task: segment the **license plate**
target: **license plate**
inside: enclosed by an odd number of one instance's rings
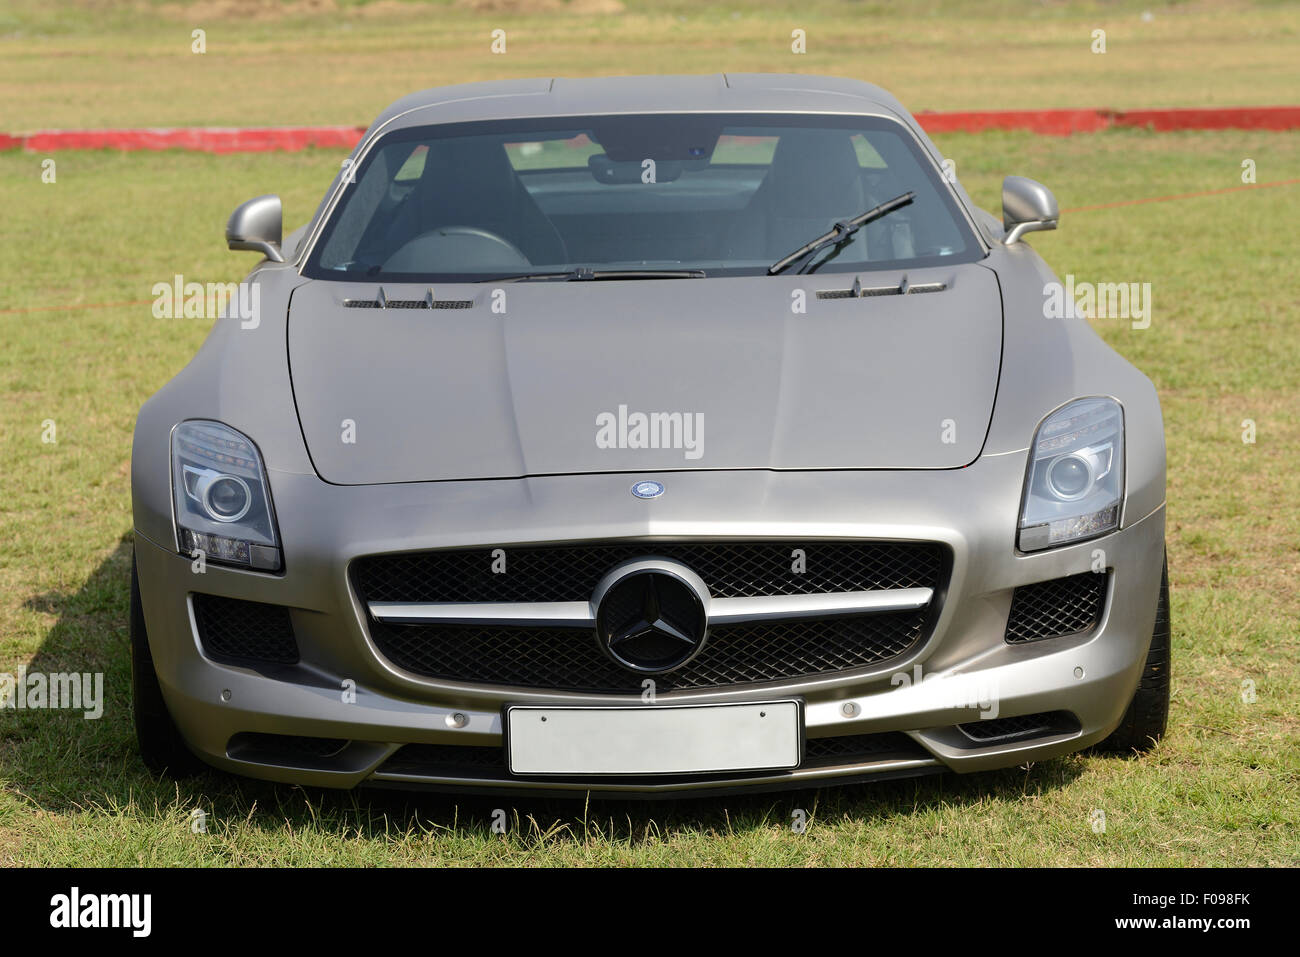
[[[567,708],[513,705],[506,709],[506,735],[510,771],[517,774],[574,775],[646,775],[789,769],[800,764],[802,732],[800,707],[794,700],[752,704]]]

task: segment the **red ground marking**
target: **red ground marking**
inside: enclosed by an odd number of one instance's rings
[[[914,114],[922,126],[929,133],[960,132],[980,132],[990,130],[1021,130],[1050,135],[1065,135],[1081,132],[1093,132],[1115,126],[1145,128],[1159,132],[1183,130],[1237,129],[1285,130],[1300,128],[1300,106],[1248,106],[1221,108],[1176,108],[1122,111],[1103,109],[1079,109],[943,112]]]
[[[1265,107],[1239,107],[1231,109],[1179,109],[1126,111],[1115,115],[1115,125],[1146,128],[1156,131],[1228,129],[1288,130],[1300,127],[1300,106],[1269,106]]]
[[[1103,111],[1088,109],[1072,110],[935,112],[922,112],[914,115],[926,133],[969,132],[982,132],[992,130],[1025,130],[1041,134],[1056,135],[1098,131],[1110,125],[1107,114]]]
[[[296,151],[311,147],[352,149],[364,131],[363,127],[341,126],[313,127],[224,128],[166,128],[42,131],[10,137],[31,153],[78,149],[116,149],[126,151],[177,149],[217,153],[285,151]]]
[[[931,133],[1021,130],[1050,135],[1092,132],[1116,126],[1146,128],[1155,131],[1206,129],[1239,129],[1284,130],[1300,128],[1300,106],[1248,106],[1220,108],[1181,108],[1123,111],[1104,109],[1070,109],[925,112],[915,114],[922,127]],[[35,153],[73,149],[161,150],[173,148],[217,153],[276,151],[295,151],[310,147],[351,149],[366,130],[356,126],[305,126],[301,127],[196,128],[150,128],[86,130],[50,130],[0,135],[0,150],[21,148]]]

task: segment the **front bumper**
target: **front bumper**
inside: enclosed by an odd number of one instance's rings
[[[644,796],[793,787],[941,770],[976,771],[1045,759],[1099,742],[1118,724],[1139,680],[1155,617],[1164,542],[1164,508],[1125,519],[1122,529],[1098,539],[1031,555],[1017,554],[1013,540],[1026,459],[1024,451],[984,457],[966,469],[912,472],[700,472],[590,475],[382,486],[332,486],[309,474],[270,471],[285,555],[285,571],[278,576],[208,565],[200,576],[170,543],[148,540],[137,515],[136,553],[145,617],[158,676],[170,711],[191,748],[210,764],[233,773],[299,784],[347,788],[362,784],[517,792],[591,792]],[[798,698],[808,740],[899,731],[912,747],[863,759],[821,761],[788,771],[664,778],[539,778],[498,771],[438,775],[394,768],[391,759],[406,744],[500,747],[505,704],[589,705],[638,703],[636,696],[590,695],[430,680],[399,670],[377,653],[346,570],[359,555],[438,548],[588,540],[747,538],[941,541],[952,551],[951,573],[931,635],[913,650],[880,666],[813,678],[660,694],[659,703],[754,702]],[[288,606],[303,659],[295,666],[247,668],[212,661],[201,652],[190,597],[195,592]],[[1013,588],[1091,570],[1099,555],[1110,574],[1109,594],[1099,624],[1087,633],[1014,646],[1003,641]],[[1076,719],[1069,727],[1023,740],[975,742],[957,727],[987,717],[1009,717],[1063,711]],[[254,758],[230,742],[249,733],[343,739],[351,743],[328,758]],[[669,489],[662,498],[646,502],[627,493],[634,480],[656,478]]]

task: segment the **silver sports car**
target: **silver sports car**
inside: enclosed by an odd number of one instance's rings
[[[282,238],[280,199],[263,195],[236,209],[225,231],[229,246],[264,255],[193,361],[144,405],[135,428],[132,470],[136,556],[131,615],[136,724],[145,763],[180,774],[203,763],[238,774],[308,785],[651,796],[780,788],[1016,765],[1096,745],[1121,753],[1148,748],[1164,733],[1169,697],[1169,618],[1164,553],[1166,451],[1154,386],[1075,317],[1049,308],[1060,284],[1022,237],[1058,225],[1057,201],[1041,183],[1009,176],[1000,219],[975,207],[915,118],[881,88],[840,78],[735,74],[493,82],[434,89],[396,101],[367,130],[307,225]]]

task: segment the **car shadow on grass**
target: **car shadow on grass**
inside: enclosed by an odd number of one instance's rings
[[[661,840],[669,830],[726,833],[791,826],[803,817],[877,825],[942,807],[1025,801],[1063,787],[1085,772],[1086,760],[1072,755],[1020,768],[969,775],[942,774],[821,789],[652,801],[628,801],[455,795],[367,788],[343,792],[240,779],[214,770],[178,781],[150,773],[139,759],[131,717],[130,656],[128,624],[131,535],[130,531],[78,590],[32,596],[26,606],[58,617],[27,669],[27,675],[56,673],[103,674],[102,715],[86,717],[88,701],[77,708],[7,710],[0,722],[0,757],[10,790],[47,814],[106,813],[136,815],[147,828],[168,822],[181,829],[199,809],[215,828],[225,821],[273,832],[310,826],[341,838],[384,840],[396,832],[442,833],[475,839],[499,836],[497,827],[581,841],[593,835],[624,845]]]

